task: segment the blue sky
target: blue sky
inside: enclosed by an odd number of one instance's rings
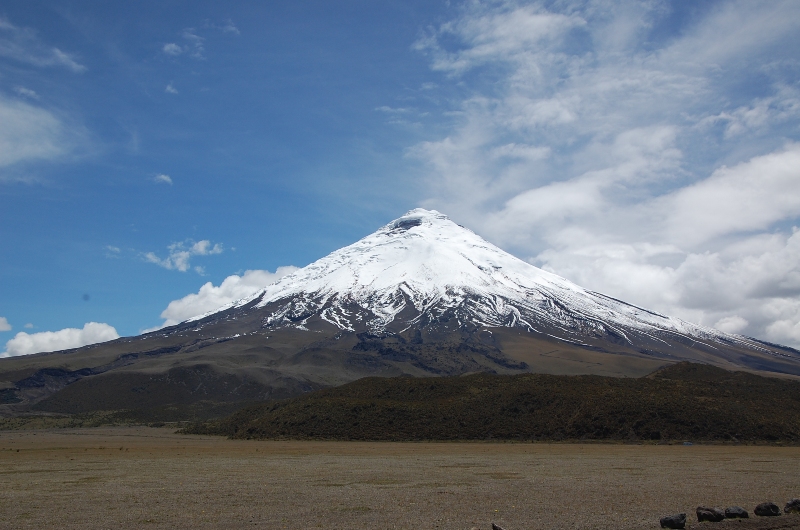
[[[799,347],[800,343],[800,120],[800,1],[616,2],[597,0],[582,2],[139,2],[135,3],[10,1],[0,9],[0,346],[17,353],[131,334],[190,316],[276,277],[352,242],[415,206],[436,208],[514,254],[593,289],[705,325]]]

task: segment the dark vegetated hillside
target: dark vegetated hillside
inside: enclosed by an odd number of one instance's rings
[[[235,438],[272,438],[370,440],[678,440],[800,443],[800,382],[758,376],[742,372],[730,372],[710,366],[682,363],[659,370],[647,377],[637,379],[594,376],[560,376],[537,374],[509,375],[478,374],[441,378],[367,378],[339,387],[319,391],[295,398],[248,407],[220,421],[193,424],[186,432],[226,435]]]

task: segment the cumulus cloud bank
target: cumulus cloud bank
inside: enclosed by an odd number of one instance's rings
[[[432,70],[445,74],[439,85],[451,87],[450,130],[442,137],[417,144],[408,151],[428,168],[428,205],[445,211],[516,254],[587,287],[647,307],[702,324],[800,347],[800,156],[800,75],[793,53],[800,45],[800,4],[792,2],[757,3],[725,0],[687,17],[674,16],[675,2],[594,1],[546,4],[510,1],[467,2],[457,17],[428,32],[414,47],[429,57]]]
[[[58,351],[113,340],[120,337],[115,328],[105,323],[89,322],[82,329],[74,328],[68,328],[53,332],[49,331],[30,334],[23,332],[17,333],[15,337],[7,342],[5,352],[0,353],[0,357],[9,357],[44,352]]]
[[[218,286],[214,286],[210,281],[204,284],[197,293],[190,294],[180,299],[172,301],[160,315],[165,320],[160,326],[144,331],[146,332],[177,324],[195,316],[203,314],[250,295],[262,288],[293,272],[299,268],[292,266],[283,266],[277,268],[274,273],[264,270],[248,270],[242,275],[230,275]]]

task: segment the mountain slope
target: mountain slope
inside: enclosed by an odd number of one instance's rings
[[[322,387],[339,385],[368,375],[401,376],[457,375],[469,372],[583,374],[639,377],[667,364],[688,360],[728,368],[800,376],[799,351],[713,330],[639,308],[586,289],[511,256],[438,212],[416,209],[350,246],[344,247],[244,299],[181,324],[155,332],[70,351],[0,360],[0,413],[15,413],[32,409],[69,412],[114,408],[127,402],[143,408],[175,403],[248,401],[289,396]]]

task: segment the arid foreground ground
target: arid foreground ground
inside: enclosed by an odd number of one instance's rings
[[[172,434],[171,430],[142,427],[0,432],[0,528],[341,528],[397,528],[488,529],[493,521],[509,530],[575,528],[657,528],[660,515],[687,511],[694,527],[694,508],[699,504],[723,507],[736,504],[751,511],[756,504],[770,499],[782,506],[790,497],[800,497],[800,448],[771,447],[461,443],[259,442]],[[702,525],[714,529],[800,528],[800,515],[786,515],[776,518]]]

